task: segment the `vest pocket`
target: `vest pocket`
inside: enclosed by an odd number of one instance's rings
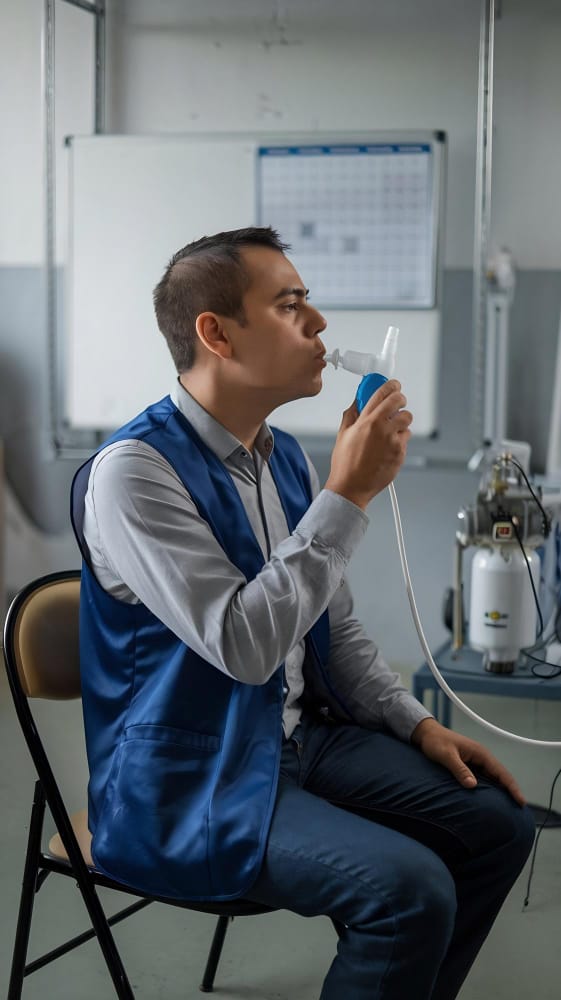
[[[221,740],[219,736],[187,730],[156,724],[137,724],[125,728],[125,743],[134,740],[149,740],[202,750],[215,751],[220,750]]]
[[[103,808],[97,825],[92,846],[95,862],[115,878],[151,893],[181,898],[212,895],[208,856],[208,812],[219,759],[220,737],[164,726],[143,724],[126,728],[124,740],[116,751]]]

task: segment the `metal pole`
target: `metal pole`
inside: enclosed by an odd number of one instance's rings
[[[57,436],[59,426],[57,360],[57,300],[56,277],[56,223],[55,154],[55,5],[54,0],[45,0],[42,39],[42,54],[44,89],[44,187],[45,209],[45,278],[46,314],[49,384],[49,414],[53,444],[56,452],[58,444]]]
[[[64,2],[94,15],[95,19],[95,121],[94,130],[96,134],[103,132],[105,127],[105,79],[106,57],[105,39],[106,35],[106,0],[97,0],[97,2],[90,2],[90,0],[64,0]]]
[[[464,640],[463,627],[464,629],[463,612],[463,551],[464,547],[460,541],[456,539],[454,559],[454,575],[452,616],[453,628],[453,636],[452,649],[456,651],[462,648]]]
[[[485,339],[487,304],[487,265],[491,210],[493,101],[493,66],[494,44],[495,0],[482,0],[481,10],[479,60],[475,205],[474,255],[473,260],[473,338],[471,412],[473,445],[479,448],[483,439],[483,390],[485,370]]]
[[[95,134],[105,132],[105,89],[106,67],[106,29],[105,0],[99,0],[95,14]]]
[[[508,370],[509,320],[510,302],[508,293],[501,290],[489,290],[487,298],[487,322],[486,337],[485,398],[483,431],[485,440],[495,444],[507,437]]]
[[[55,115],[55,0],[44,0],[44,13],[42,37],[42,71],[44,95],[44,133],[45,265],[46,328],[48,356],[49,414],[51,441],[56,457],[75,457],[72,448],[65,447],[60,398],[60,376],[63,347],[59,342],[56,267],[56,194]],[[105,39],[106,11],[105,0],[94,3],[87,0],[64,0],[71,5],[95,16],[95,85],[94,130],[96,134],[105,131],[105,85],[106,51]]]

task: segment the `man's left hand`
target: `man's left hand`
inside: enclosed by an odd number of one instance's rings
[[[425,756],[447,768],[462,786],[473,789],[477,784],[477,778],[468,765],[472,765],[493,781],[502,785],[519,805],[524,805],[526,801],[516,781],[507,769],[484,747],[477,742],[444,727],[431,717],[421,721],[412,733],[411,742],[419,747]]]

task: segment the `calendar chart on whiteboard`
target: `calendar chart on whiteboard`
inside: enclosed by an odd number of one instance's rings
[[[257,149],[257,189],[259,225],[271,225],[291,247],[289,255],[311,291],[311,299],[319,308],[406,309],[430,309],[435,307],[438,206],[437,163],[430,143],[355,144],[262,146]]]

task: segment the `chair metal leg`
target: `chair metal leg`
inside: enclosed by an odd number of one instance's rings
[[[218,964],[221,954],[229,922],[233,918],[223,915],[218,918],[202,982],[199,989],[203,992],[213,992],[214,980]]]
[[[45,808],[45,795],[41,784],[38,780],[35,785],[35,791],[31,815],[20,902],[8,994],[8,1000],[20,1000],[23,984],[33,909],[37,885],[38,865]]]
[[[134,1000],[134,995],[119,953],[117,948],[106,916],[104,912],[92,882],[78,877],[78,886],[87,909],[107,966],[115,987],[119,1000]]]
[[[42,784],[38,781],[35,785],[35,790],[24,870],[8,995],[8,1000],[20,1000],[26,971],[26,961],[35,896],[39,883],[38,869],[45,809],[45,795]],[[77,874],[77,882],[80,890],[117,993],[119,1000],[134,1000],[134,996],[112,934],[107,919],[93,885],[88,879]]]

